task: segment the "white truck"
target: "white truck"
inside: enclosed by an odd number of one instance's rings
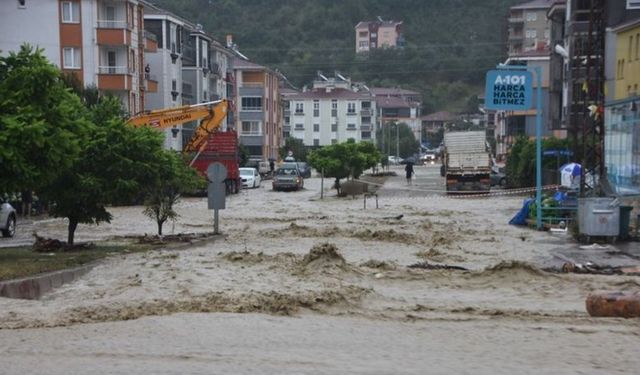
[[[444,135],[444,149],[443,164],[441,173],[446,179],[446,189],[447,193],[489,193],[491,185],[491,156],[487,146],[485,131],[460,131],[456,132],[446,132]]]

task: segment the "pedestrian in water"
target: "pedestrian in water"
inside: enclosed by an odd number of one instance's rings
[[[406,176],[407,182],[408,185],[412,185],[412,176],[414,173],[413,164],[411,163],[407,163],[405,167]]]

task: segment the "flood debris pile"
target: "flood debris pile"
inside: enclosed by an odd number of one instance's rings
[[[408,268],[413,269],[436,270],[459,270],[465,271],[469,270],[465,268],[460,266],[456,266],[443,264],[433,264],[426,261],[422,261],[424,262],[418,262],[414,264],[407,266]]]
[[[32,249],[34,252],[45,253],[50,253],[64,251],[70,251],[87,250],[95,247],[94,243],[85,243],[79,244],[69,245],[65,242],[60,241],[60,240],[42,237],[38,235],[34,231],[33,235],[35,239]]]
[[[330,268],[339,268],[343,269],[346,268],[347,264],[343,256],[339,253],[338,249],[335,245],[328,243],[323,243],[313,247],[304,257],[302,260],[301,265],[305,270],[320,270]]]

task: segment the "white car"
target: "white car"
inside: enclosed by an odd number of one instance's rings
[[[3,237],[13,237],[15,233],[16,227],[16,210],[8,203],[0,203],[0,229]]]
[[[243,188],[255,188],[260,187],[261,180],[261,176],[255,168],[239,168]]]

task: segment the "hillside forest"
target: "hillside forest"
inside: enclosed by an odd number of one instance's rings
[[[506,52],[506,19],[509,7],[521,1],[515,0],[240,0],[153,0],[155,4],[193,22],[202,24],[207,32],[222,42],[230,33],[241,52],[255,62],[281,71],[295,87],[299,88],[312,82],[318,70],[329,76],[335,71],[371,86],[398,87],[415,90],[423,94],[423,114],[441,110],[471,112],[477,108],[475,98],[482,90],[485,72],[504,60]],[[377,50],[367,55],[355,54],[355,26],[359,21],[374,20],[378,17],[387,20],[403,20],[405,43],[404,49]]]

